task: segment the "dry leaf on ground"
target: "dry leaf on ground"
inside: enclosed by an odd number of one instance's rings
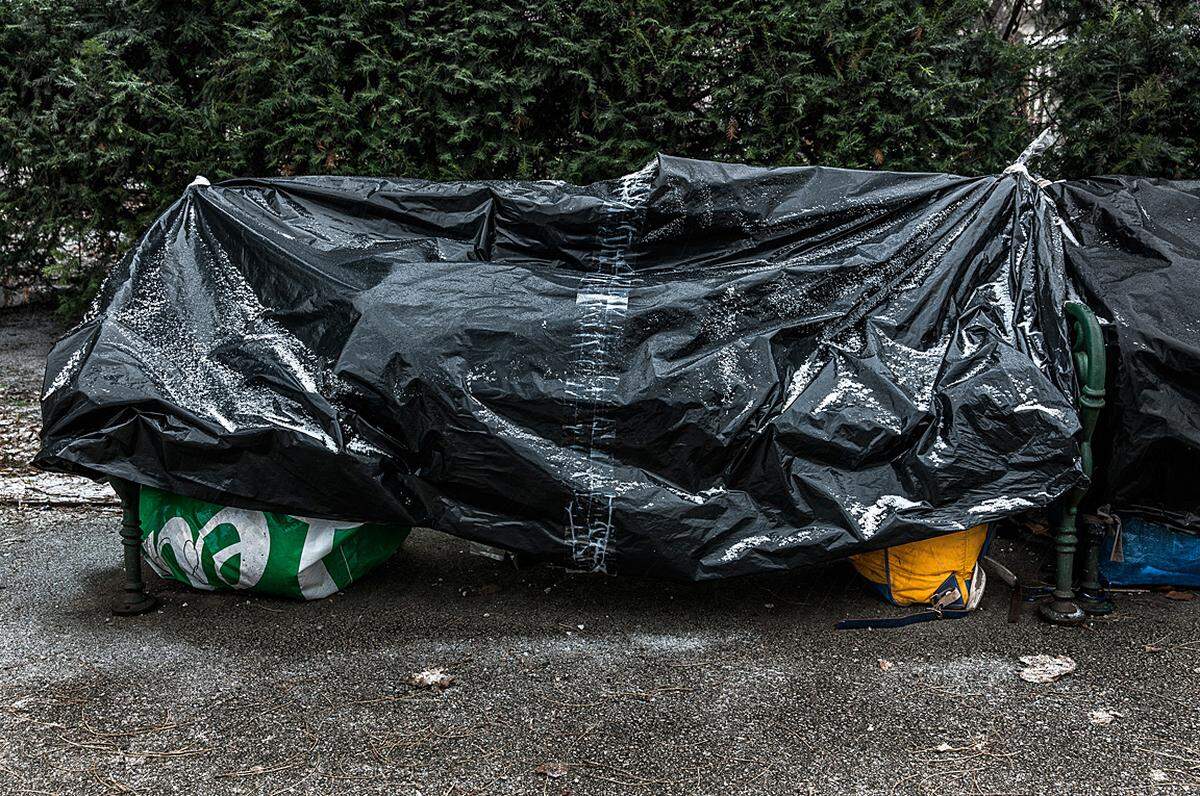
[[[1053,682],[1066,675],[1073,673],[1077,667],[1076,661],[1067,656],[1053,656],[1041,654],[1035,655],[1021,656],[1019,660],[1026,666],[1018,672],[1021,679],[1033,683],[1048,683]]]
[[[430,688],[442,690],[452,685],[455,681],[455,677],[446,673],[443,668],[435,668],[409,675],[406,682],[410,685],[422,688]]]

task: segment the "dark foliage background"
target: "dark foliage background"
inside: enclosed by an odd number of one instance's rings
[[[815,163],[862,168],[980,173],[1002,170],[1044,124],[1057,128],[1063,143],[1038,165],[1048,177],[1123,171],[1177,177],[1197,175],[1200,86],[1200,13],[1191,2],[1090,2],[1086,0],[813,0],[725,0],[567,0],[399,2],[395,0],[264,0],[175,3],[164,0],[9,0],[0,9],[0,284],[53,283],[65,313],[77,313],[108,265],[198,172],[209,176],[339,173],[452,178],[553,178],[583,182],[619,175],[642,165],[655,152],[765,164]]]

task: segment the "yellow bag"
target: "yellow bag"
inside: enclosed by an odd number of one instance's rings
[[[976,607],[984,591],[985,577],[980,560],[989,537],[987,524],[983,524],[966,530],[928,539],[852,556],[851,561],[855,569],[878,589],[886,599],[899,606],[930,605],[937,609],[967,611]]]

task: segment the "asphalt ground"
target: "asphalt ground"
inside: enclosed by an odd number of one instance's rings
[[[162,606],[141,618],[115,618],[108,607],[120,584],[117,510],[113,506],[48,507],[0,505],[0,793],[118,794],[674,794],[1041,794],[1182,793],[1200,790],[1200,600],[1156,592],[1120,595],[1117,613],[1073,629],[1038,622],[1030,604],[1018,624],[1007,623],[1008,589],[993,579],[980,610],[968,618],[890,630],[836,631],[839,618],[903,614],[878,602],[844,566],[699,585],[579,574],[548,567],[525,569],[471,554],[462,541],[419,529],[394,559],[342,594],[311,603],[196,591],[146,575]],[[59,327],[39,314],[0,314],[0,420],[26,416],[37,394],[42,360]],[[1021,655],[1069,655],[1078,669],[1054,683],[1029,683],[1019,677]],[[1002,538],[996,556],[1026,574],[1036,573],[1046,553]],[[444,691],[412,686],[410,675],[439,667],[455,679]]]

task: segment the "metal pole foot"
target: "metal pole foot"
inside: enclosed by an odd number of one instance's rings
[[[147,613],[155,609],[159,603],[157,598],[145,592],[138,594],[124,592],[112,603],[112,612],[119,616],[132,616]]]
[[[1042,617],[1053,624],[1071,626],[1082,624],[1087,616],[1083,610],[1071,600],[1065,600],[1057,598],[1039,605],[1039,612]]]
[[[1093,616],[1101,616],[1110,614],[1115,611],[1115,605],[1106,592],[1102,590],[1093,591],[1083,587],[1079,590],[1077,600],[1080,608],[1087,614]]]
[[[112,484],[122,502],[123,516],[120,532],[123,550],[124,578],[122,589],[113,603],[112,610],[116,616],[130,616],[144,614],[154,609],[158,604],[157,598],[145,592],[141,570],[142,561],[141,534],[139,510],[140,489],[138,485],[121,479],[113,479]]]

